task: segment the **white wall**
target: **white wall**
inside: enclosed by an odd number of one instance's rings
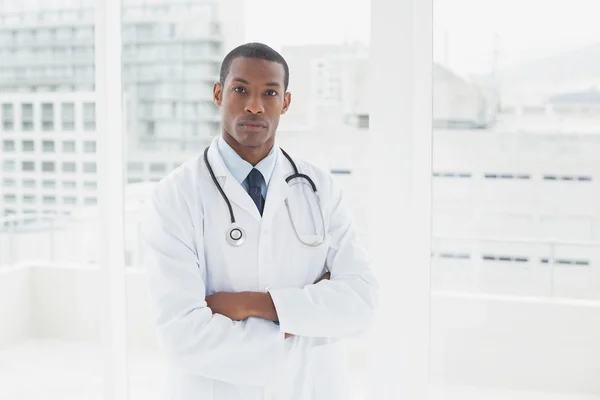
[[[8,345],[20,339],[29,335],[31,331],[31,305],[29,293],[30,293],[30,272],[29,268],[16,265],[16,266],[0,268],[0,346]]]
[[[600,394],[600,302],[557,302],[486,297],[478,297],[439,293],[432,296],[431,336],[432,366],[432,380],[437,383],[545,391],[563,393]]]
[[[0,337],[0,345],[31,337],[45,337],[56,338],[72,341],[98,341],[102,332],[100,325],[102,311],[100,307],[107,299],[101,298],[101,277],[99,269],[95,267],[69,266],[55,266],[39,264],[31,267],[22,266],[0,269]],[[145,284],[145,274],[136,268],[127,268],[127,304],[128,340],[131,348],[151,348],[155,346],[154,332],[148,312]]]

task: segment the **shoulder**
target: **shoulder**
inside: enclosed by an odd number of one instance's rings
[[[196,193],[194,189],[198,186],[199,175],[203,165],[202,156],[196,156],[189,159],[163,177],[160,181],[155,184],[150,194],[149,203],[155,207],[163,207],[176,208],[187,207],[195,201]]]

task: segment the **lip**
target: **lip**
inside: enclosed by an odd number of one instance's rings
[[[242,120],[238,122],[238,126],[239,126],[247,130],[255,131],[259,131],[267,128],[267,124],[263,121],[259,120]]]

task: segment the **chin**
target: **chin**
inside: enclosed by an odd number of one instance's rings
[[[260,147],[266,144],[270,140],[272,136],[267,133],[262,134],[258,133],[243,133],[236,135],[238,143],[245,147],[249,147],[256,148]]]

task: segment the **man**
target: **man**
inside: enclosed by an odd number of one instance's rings
[[[370,325],[375,310],[377,285],[364,249],[343,203],[341,193],[330,174],[303,160],[289,158],[274,144],[280,116],[286,113],[291,103],[288,65],[281,55],[262,43],[248,43],[233,49],[222,62],[220,81],[214,84],[213,99],[222,112],[222,135],[214,140],[204,155],[191,160],[164,178],[157,186],[149,202],[145,234],[151,298],[156,310],[156,324],[160,342],[169,359],[170,392],[174,400],[329,399],[347,399],[350,392],[340,340],[364,332]],[[318,192],[320,204],[309,185],[295,184],[302,176],[285,181],[294,174],[296,165],[300,174],[310,178]]]

